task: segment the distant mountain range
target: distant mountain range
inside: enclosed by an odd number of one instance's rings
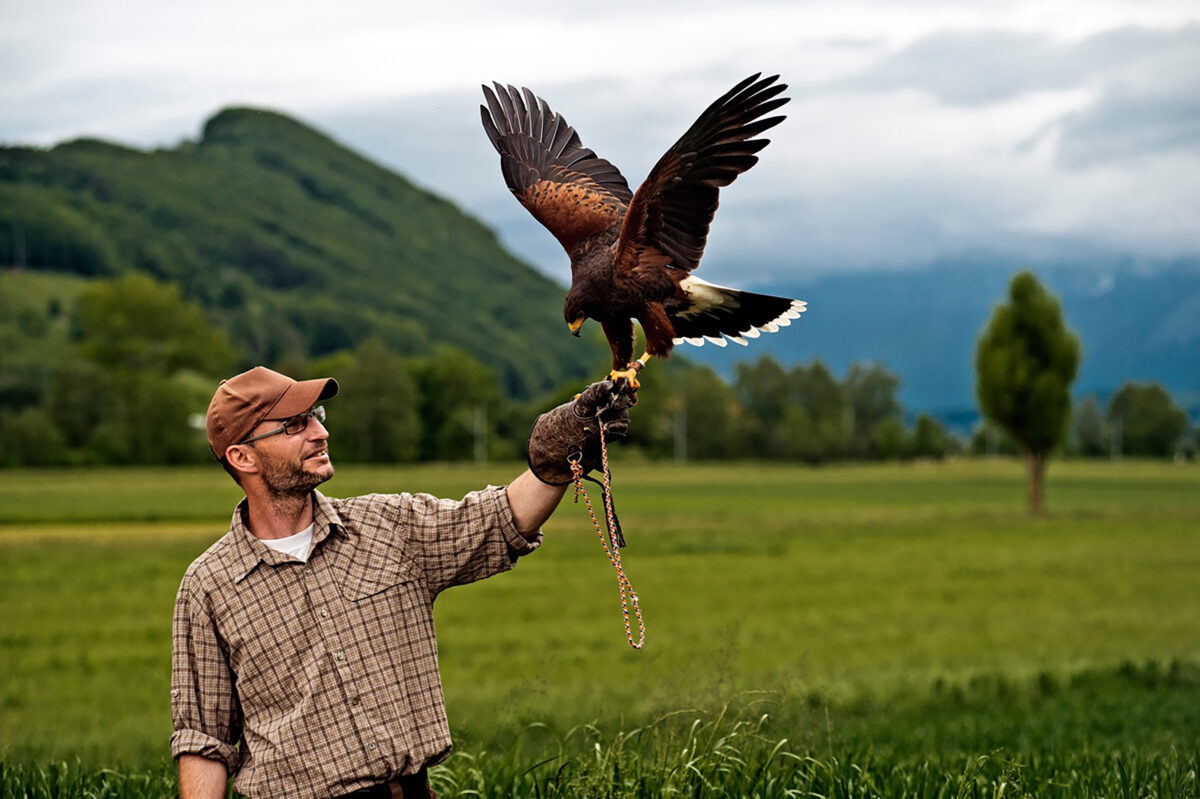
[[[178,284],[225,325],[249,361],[270,363],[291,353],[319,357],[375,335],[400,354],[427,354],[441,342],[459,346],[497,369],[509,394],[529,397],[573,378],[604,371],[606,347],[567,336],[560,313],[564,289],[502,249],[492,231],[453,204],[352,152],[318,131],[276,112],[228,108],[207,121],[200,141],[148,153],[88,139],[49,148],[0,147],[0,263],[98,278],[135,269]],[[806,299],[810,310],[789,329],[757,339],[749,348],[681,347],[676,352],[732,375],[734,361],[770,353],[785,365],[820,358],[841,374],[854,361],[879,361],[902,379],[901,400],[910,412],[929,411],[962,428],[975,418],[973,356],[976,339],[1021,263],[997,256],[973,255],[914,270],[843,273],[755,288]],[[1040,265],[1034,270],[1062,300],[1068,325],[1080,335],[1085,353],[1075,393],[1097,392],[1102,402],[1125,380],[1160,381],[1196,416],[1200,409],[1200,258],[1151,265],[1081,259]]]
[[[752,348],[681,348],[689,356],[731,374],[734,361],[767,352],[786,364],[820,358],[840,373],[854,361],[878,361],[902,378],[901,400],[909,411],[930,411],[947,420],[975,418],[973,349],[996,304],[1006,300],[1008,282],[1023,264],[976,255],[915,270],[854,272],[817,277],[801,283],[760,286],[762,290],[807,299],[810,310],[789,328],[753,341]],[[1200,258],[1147,265],[1112,260],[1106,263],[1056,263],[1032,269],[1061,300],[1067,325],[1082,338],[1083,358],[1074,393],[1081,396],[1095,391],[1102,403],[1124,380],[1159,381],[1195,416],[1200,409]]]

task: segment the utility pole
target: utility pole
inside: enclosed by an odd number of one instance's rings
[[[674,416],[674,455],[677,462],[683,463],[687,462],[687,404],[685,399],[681,398],[679,405]]]
[[[21,221],[17,220],[13,222],[13,266],[19,269],[25,268],[26,253],[25,236],[23,225]]]
[[[476,403],[474,410],[473,420],[474,436],[474,459],[477,464],[483,464],[487,462],[488,441],[487,428],[487,407],[481,403]]]

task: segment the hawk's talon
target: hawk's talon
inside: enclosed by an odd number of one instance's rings
[[[612,370],[609,377],[615,384],[619,384],[620,380],[625,380],[632,389],[636,391],[640,388],[640,383],[637,378],[637,372],[640,370],[634,366],[631,366],[624,370]]]

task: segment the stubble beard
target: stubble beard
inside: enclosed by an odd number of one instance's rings
[[[276,502],[306,498],[312,490],[333,476],[333,468],[331,462],[326,462],[326,468],[319,472],[310,472],[305,469],[305,460],[295,463],[290,463],[264,455],[261,459],[261,475],[265,488]]]

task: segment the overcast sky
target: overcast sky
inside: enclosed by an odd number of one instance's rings
[[[1000,252],[1018,262],[1113,250],[1145,261],[1200,253],[1200,4],[1196,0],[923,2],[606,2],[581,11],[556,0],[445,2],[173,2],[0,0],[0,142],[45,145],[87,134],[141,147],[168,146],[197,136],[205,119],[225,105],[267,106],[296,116],[486,219],[516,254],[566,281],[566,255],[508,193],[479,121],[480,83],[496,80],[531,87],[578,130],[584,143],[618,165],[633,186],[711,100],[752,72],[781,73],[793,98],[759,165],[723,192],[704,267],[708,279],[766,284],[834,269],[907,266],[974,251]]]

